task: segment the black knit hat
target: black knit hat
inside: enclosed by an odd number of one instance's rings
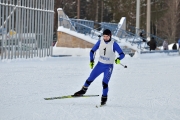
[[[107,35],[111,36],[111,31],[109,29],[105,29],[103,32],[103,35]]]

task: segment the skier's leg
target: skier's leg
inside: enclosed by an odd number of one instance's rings
[[[89,86],[94,80],[97,76],[98,76],[103,72],[101,67],[97,64],[90,74],[90,75],[86,81],[85,82],[81,90],[73,94],[76,95],[81,95],[85,94]]]
[[[101,101],[101,105],[106,104],[107,99],[108,95],[108,91],[109,89],[108,84],[112,74],[113,69],[113,65],[109,65],[109,66],[106,70],[105,68],[104,75],[102,83],[103,87],[103,91]]]
[[[86,81],[85,81],[84,85],[85,87],[89,87],[90,84],[100,75],[103,71],[102,67],[98,64],[97,64],[90,74],[90,75]]]

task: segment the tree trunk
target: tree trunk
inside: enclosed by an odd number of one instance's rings
[[[99,3],[98,5],[99,0],[97,0],[96,7],[96,16],[95,21],[98,22],[98,18],[99,16],[98,17],[99,12],[98,8],[99,10]]]
[[[77,19],[80,19],[80,0],[77,0]]]

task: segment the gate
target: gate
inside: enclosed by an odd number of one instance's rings
[[[0,54],[1,60],[6,59],[27,58],[25,59],[36,57],[42,57],[51,56],[52,54],[53,33],[54,7],[54,0],[0,0]]]

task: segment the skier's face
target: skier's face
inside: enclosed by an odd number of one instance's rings
[[[103,39],[106,41],[108,41],[110,38],[110,36],[108,35],[103,35]]]

